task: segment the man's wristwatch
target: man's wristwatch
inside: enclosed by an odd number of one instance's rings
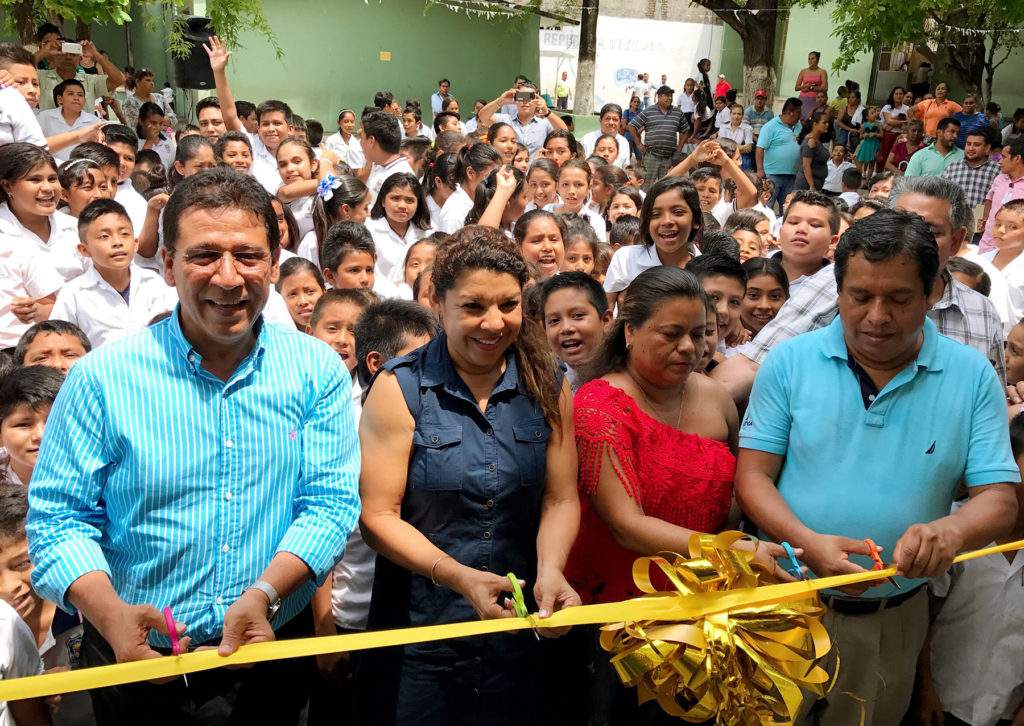
[[[265,581],[260,580],[249,586],[245,591],[252,590],[257,590],[263,593],[268,599],[267,618],[268,622],[272,621],[281,607],[282,601],[276,590],[272,585]]]

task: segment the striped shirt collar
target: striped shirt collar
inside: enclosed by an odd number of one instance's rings
[[[202,356],[192,345],[185,336],[180,324],[180,302],[175,308],[171,316],[157,325],[165,325],[167,330],[166,340],[178,355],[182,358],[187,366],[197,375],[210,375],[202,369]],[[257,338],[250,353],[238,364],[231,378],[237,377],[241,372],[258,368],[266,350],[268,330],[264,323],[264,318],[261,311],[252,327]]]

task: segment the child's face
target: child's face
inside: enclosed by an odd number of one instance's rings
[[[338,129],[346,136],[351,136],[354,131],[356,123],[354,115],[346,112],[338,122]]]
[[[719,338],[724,338],[729,330],[733,328],[739,320],[742,302],[744,297],[745,285],[735,278],[719,275],[702,278],[701,284],[706,294],[715,304],[717,317],[717,330]]]
[[[520,171],[524,174],[528,171],[529,163],[529,152],[525,148],[516,152],[512,162],[512,166]]]
[[[528,190],[524,184],[519,194],[515,195],[509,199],[503,212],[502,221],[503,228],[508,228],[514,225],[515,221],[524,213],[526,205],[530,202],[530,195]]]
[[[411,187],[395,187],[388,191],[383,201],[383,209],[388,220],[395,224],[403,225],[408,224],[417,211],[417,198]]]
[[[744,297],[741,306],[741,320],[745,328],[755,335],[776,316],[786,299],[786,294],[780,283],[772,275],[760,274],[748,280]]]
[[[402,118],[402,124],[406,137],[412,138],[418,135],[418,130],[419,122],[417,121],[412,113],[403,113]]]
[[[550,140],[545,146],[546,152],[546,156],[560,166],[574,156],[573,152],[569,147],[567,139],[558,137]]]
[[[366,288],[372,288],[374,284],[374,269],[375,261],[367,251],[351,251],[345,255],[335,271],[325,270],[325,275],[332,286],[337,289]]]
[[[614,223],[621,216],[626,215],[639,216],[639,212],[634,202],[628,195],[622,194],[617,194],[612,197],[608,209],[608,218],[610,223]]]
[[[998,249],[1018,249],[1024,246],[1024,216],[1014,211],[1003,208],[996,214],[993,229],[993,241]]]
[[[774,239],[771,233],[771,222],[767,219],[763,219],[756,224],[755,226],[761,239],[762,245],[764,250]]]
[[[570,366],[576,366],[584,362],[600,342],[611,319],[610,310],[602,317],[583,291],[575,288],[562,288],[551,294],[545,302],[543,320],[544,330],[553,353]]]
[[[241,141],[231,141],[225,145],[222,157],[223,161],[243,174],[248,174],[253,164],[253,160],[251,152],[248,145]]]
[[[63,94],[60,95],[57,100],[59,105],[64,109],[70,113],[76,115],[80,114],[84,107],[86,99],[84,89],[73,85],[66,88]]]
[[[493,139],[488,142],[500,153],[505,164],[511,163],[516,153],[517,143],[517,138],[513,128],[506,126],[502,126],[498,131]]]
[[[835,165],[839,165],[845,160],[846,150],[842,144],[836,144],[833,148],[831,155],[831,159]]]
[[[661,194],[653,201],[647,233],[659,251],[670,255],[680,251],[688,245],[693,225],[693,213],[679,189],[669,189]]]
[[[565,253],[564,246],[560,231],[554,220],[545,215],[534,219],[528,227],[522,243],[521,248],[524,259],[535,263],[540,270],[542,279],[546,279],[557,273],[561,267]]]
[[[640,189],[644,183],[644,179],[638,176],[637,172],[633,170],[628,170],[627,174],[630,180],[631,185],[635,188]]]
[[[166,117],[160,113],[153,113],[145,118],[140,117],[139,121],[143,134],[147,138],[153,136],[167,128]]]
[[[12,606],[23,619],[31,616],[41,601],[31,586],[30,577],[33,567],[29,557],[26,537],[0,538],[0,598]]]
[[[313,174],[319,170],[319,164],[315,158],[311,160],[302,146],[295,143],[288,143],[279,145],[277,157],[278,170],[284,184],[290,184],[294,182],[313,179]]]
[[[135,168],[136,156],[136,150],[127,144],[116,142],[118,143],[107,143],[107,146],[114,151],[118,155],[120,162],[118,177],[118,181],[122,182],[128,179],[131,175]]]
[[[77,218],[85,207],[94,200],[104,198],[110,198],[110,185],[107,178],[100,169],[89,168],[81,182],[73,181],[70,189],[62,189],[61,198],[68,204],[68,211],[70,215]]]
[[[281,141],[293,131],[293,127],[288,124],[283,111],[266,111],[260,117],[258,123],[258,136],[270,152],[275,152]]]
[[[80,243],[78,247],[80,253],[93,261],[94,266],[99,270],[123,270],[131,264],[138,246],[130,219],[114,212],[101,215],[84,229],[84,243]]]
[[[721,186],[719,180],[712,178],[698,180],[695,184],[699,198],[702,211],[706,212],[710,212],[721,199]]]
[[[590,189],[592,201],[596,203],[600,206],[604,206],[608,201],[609,196],[615,188],[610,185],[604,184],[596,174],[591,177],[591,187]]]
[[[534,202],[539,209],[554,202],[556,194],[556,181],[548,174],[542,171],[537,171],[529,177],[528,184]]]
[[[71,334],[51,332],[40,332],[26,348],[24,359],[24,365],[41,365],[51,367],[59,370],[66,375],[72,364],[85,355],[86,351],[80,340],[76,336]]]
[[[758,233],[745,230],[736,230],[732,235],[735,240],[739,243],[740,251],[740,261],[744,262],[752,258],[760,257],[762,251],[761,244],[761,238]]]
[[[0,182],[9,199],[9,206],[13,209],[25,214],[40,216],[48,216],[56,210],[57,202],[62,192],[56,171],[50,164],[41,163],[30,170],[22,177],[12,183]]]
[[[272,205],[274,209],[276,217],[276,221],[280,237],[279,247],[286,249],[290,247],[291,241],[289,238],[289,231],[282,204],[278,199],[272,198]]]
[[[716,98],[714,102],[714,106],[717,111],[722,111],[725,107],[725,101],[720,98]]]
[[[594,155],[601,157],[610,164],[614,164],[618,155],[618,148],[617,143],[609,139],[603,139],[595,146]]]
[[[183,178],[187,178],[204,170],[216,167],[216,162],[213,149],[207,146],[203,146],[189,159],[184,162],[175,162],[175,167]]]
[[[559,173],[558,191],[566,208],[570,211],[576,212],[581,209],[587,197],[589,190],[589,180],[586,174],[582,169],[572,168],[566,168]]]
[[[695,367],[695,372],[703,372],[708,364],[716,353],[718,338],[717,309],[710,305],[707,311],[704,343],[705,343],[704,352]]]
[[[0,443],[7,449],[11,465],[24,482],[28,482],[28,477],[35,465],[47,417],[50,410],[50,405],[43,405],[38,410],[25,405],[18,405],[0,424]]]
[[[1006,365],[1006,381],[1008,385],[1014,385],[1024,379],[1024,325],[1016,324],[1011,330],[1008,336],[1005,349]]]
[[[281,283],[280,293],[284,299],[291,318],[299,330],[305,330],[309,323],[310,317],[317,300],[323,295],[324,291],[315,277],[309,271],[304,270],[286,277]]]
[[[826,255],[833,237],[829,226],[828,211],[820,206],[799,202],[791,204],[779,232],[779,246],[785,259],[798,266],[812,267]]]
[[[354,207],[348,207],[344,204],[339,212],[337,221],[347,220],[364,223],[369,215],[370,209],[370,194],[369,190],[364,197]],[[343,212],[346,208],[348,213]]]
[[[737,107],[730,110],[730,119],[733,126],[739,126],[742,122],[744,113],[742,108]]]
[[[590,244],[584,240],[580,239],[570,243],[566,248],[565,257],[561,269],[563,271],[579,270],[589,275],[593,273],[595,263],[592,249]]]
[[[357,365],[355,350],[354,326],[363,308],[351,302],[341,301],[331,303],[323,310],[315,328],[309,329],[313,336],[329,344],[341,357],[350,373],[354,371]]]
[[[409,253],[406,262],[404,272],[404,281],[411,289],[417,277],[428,265],[432,264],[436,255],[436,246],[429,243],[423,243],[415,246]]]

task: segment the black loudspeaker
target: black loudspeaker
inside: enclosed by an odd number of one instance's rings
[[[215,34],[209,27],[210,18],[201,16],[190,16],[185,20],[184,37],[189,46],[189,52],[185,57],[173,56],[173,64],[174,82],[177,87],[189,89],[213,89],[215,85],[212,71],[210,67],[209,58],[202,45]]]

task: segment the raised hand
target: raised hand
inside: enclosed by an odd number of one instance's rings
[[[205,44],[203,46],[209,56],[211,69],[214,73],[224,71],[231,53],[227,49],[223,41],[216,36],[212,36],[209,41],[209,45]]]

